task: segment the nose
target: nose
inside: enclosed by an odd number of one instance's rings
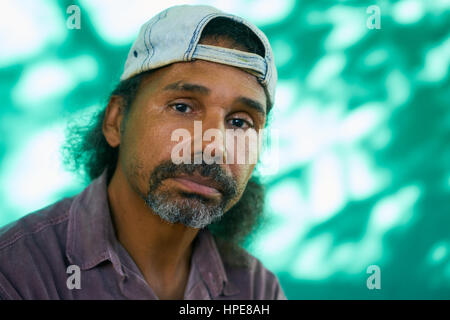
[[[212,163],[221,164],[226,163],[225,136],[225,123],[223,116],[216,113],[203,118],[202,121],[194,121],[194,163],[201,163],[203,159],[206,164],[214,164]]]

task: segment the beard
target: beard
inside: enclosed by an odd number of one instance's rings
[[[143,198],[148,207],[163,220],[172,224],[180,223],[192,228],[203,228],[212,223],[219,221],[225,212],[225,209],[229,203],[238,194],[236,183],[218,164],[175,164],[171,161],[167,161],[157,166],[150,175],[148,192]],[[214,180],[220,187],[222,196],[220,200],[209,199],[197,194],[168,190],[164,188],[162,183],[165,179],[174,178],[180,175],[192,175],[195,173]]]

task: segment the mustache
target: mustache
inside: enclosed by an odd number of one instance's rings
[[[157,166],[153,171],[150,177],[150,192],[152,192],[160,186],[163,180],[170,178],[174,178],[181,175],[186,175],[190,176],[196,174],[209,178],[213,180],[220,185],[223,196],[226,199],[230,199],[237,195],[237,185],[235,181],[232,177],[228,176],[224,169],[220,165],[215,163],[211,164],[208,164],[203,161],[201,164],[174,164],[172,161],[168,160]]]

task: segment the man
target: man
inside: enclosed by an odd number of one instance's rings
[[[206,132],[237,133],[231,139],[263,129],[273,103],[276,74],[269,42],[258,28],[242,19],[206,6],[176,6],[161,12],[144,25],[130,51],[120,83],[111,95],[107,106],[90,128],[74,132],[74,140],[69,140],[68,149],[76,168],[83,169],[93,181],[82,193],[27,216],[0,230],[0,298],[11,299],[286,299],[277,277],[239,246],[258,221],[262,210],[263,191],[261,185],[251,178],[255,163],[227,161],[234,153],[250,152],[251,143],[229,146],[218,143],[211,151],[211,139],[205,139]],[[173,137],[177,129],[189,133],[191,138],[181,142]],[[180,142],[184,153],[184,161],[174,161]],[[193,124],[201,124],[200,135]]]

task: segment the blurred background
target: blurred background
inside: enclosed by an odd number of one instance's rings
[[[278,276],[288,299],[450,299],[450,96],[449,75],[450,53],[450,0],[355,1],[233,0],[220,1],[111,1],[101,0],[57,1],[0,1],[0,227],[60,199],[80,192],[87,185],[83,180],[66,170],[62,164],[60,150],[68,123],[80,119],[105,106],[105,100],[119,78],[129,49],[143,23],[156,13],[174,4],[208,4],[249,19],[264,31],[272,43],[279,76],[276,100],[271,126],[279,135],[278,170],[264,175],[267,186],[267,224],[246,248]],[[370,290],[367,285],[372,265],[379,266],[381,288]],[[67,10],[70,5],[80,6],[80,29],[67,28],[75,11]]]

